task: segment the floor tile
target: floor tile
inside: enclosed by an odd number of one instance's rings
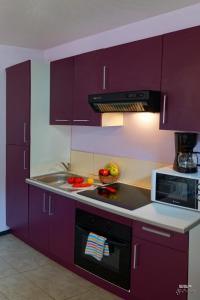
[[[53,300],[53,299],[36,286],[35,286],[25,278],[22,274],[17,274],[19,275],[13,275],[9,277],[1,279],[0,282],[0,300]]]
[[[17,271],[13,268],[12,268],[10,264],[9,264],[4,260],[1,258],[0,259],[0,278],[6,277],[17,273]]]
[[[69,271],[55,264],[50,264],[52,265],[45,266],[36,270],[23,273],[30,281],[39,287],[48,294],[57,300],[64,300],[71,297],[76,296],[85,292],[94,287],[94,285]]]
[[[0,300],[80,300],[119,300],[120,298],[94,285],[88,281],[82,278],[41,254],[12,235],[8,235],[0,237]]]
[[[71,298],[70,300],[103,300],[118,300],[122,299],[102,289],[97,287],[97,288],[92,289],[88,291],[87,292]],[[67,298],[64,300],[68,300]]]
[[[19,253],[31,251],[32,248],[13,236],[14,235],[8,234],[10,235],[1,236],[0,239],[0,257],[3,256],[10,256],[16,253]]]
[[[41,266],[45,265],[49,263],[49,259],[45,256],[36,251],[30,250],[26,252],[18,252],[14,253],[11,255],[3,255],[2,258],[7,262],[14,268],[19,272],[22,272],[35,269]]]

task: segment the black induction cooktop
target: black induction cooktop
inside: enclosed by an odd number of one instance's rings
[[[88,190],[80,192],[78,194],[97,200],[103,202],[123,208],[130,210],[134,210],[135,209],[146,205],[150,203],[150,190],[137,187],[125,184],[119,183],[115,183],[108,185],[95,188],[97,189],[92,190]]]

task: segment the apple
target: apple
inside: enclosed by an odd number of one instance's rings
[[[110,174],[109,170],[104,168],[105,169],[100,169],[99,171],[99,175],[104,176],[108,176]]]
[[[110,170],[110,174],[113,176],[118,176],[119,174],[119,169],[116,167],[111,167]]]

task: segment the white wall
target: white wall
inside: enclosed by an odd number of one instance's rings
[[[35,176],[41,174],[48,173],[55,170],[56,166],[61,161],[70,161],[70,153],[71,143],[70,139],[71,135],[71,127],[62,125],[56,126],[49,125],[50,107],[50,63],[41,63],[31,62],[31,165],[30,172],[31,176]]]
[[[90,36],[80,39],[48,49],[44,50],[44,55],[47,60],[55,60],[60,58],[67,57],[90,51],[102,48],[105,48],[134,41],[175,31],[195,26],[200,25],[200,4],[190,6],[180,9],[153,17],[137,22],[133,23],[94,35]]]
[[[6,207],[5,200],[5,156],[6,134],[6,95],[5,88],[6,90],[5,79],[5,68],[20,62],[30,59],[38,60],[39,61],[43,60],[43,55],[42,51],[28,49],[15,47],[5,46],[0,46],[0,232],[7,229],[5,219],[5,211]]]

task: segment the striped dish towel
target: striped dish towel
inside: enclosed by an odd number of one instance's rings
[[[96,260],[101,261],[103,257],[103,255],[105,256],[109,256],[109,247],[107,241],[108,240],[104,237],[96,234],[92,232],[90,232],[88,236],[85,250],[85,254],[94,257]]]

